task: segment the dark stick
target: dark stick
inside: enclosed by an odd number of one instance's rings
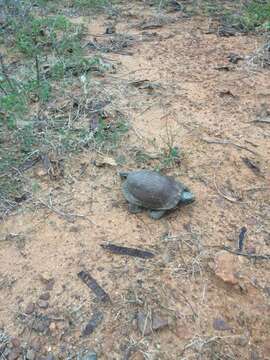
[[[224,245],[223,245],[222,249],[231,253],[234,254],[241,256],[244,256],[250,259],[265,260],[270,260],[270,254],[264,254],[260,255],[244,253],[239,251],[235,251],[232,249]]]
[[[112,244],[102,244],[101,247],[110,252],[116,254],[125,255],[142,258],[146,259],[149,258],[153,258],[155,255],[152,253],[151,252],[138,249],[134,248],[125,247]]]
[[[247,228],[246,227],[242,227],[240,231],[239,236],[238,249],[241,253],[242,252],[244,243],[245,235],[247,231]]]
[[[36,55],[35,58],[36,74],[36,77],[38,86],[40,86],[40,71],[39,62],[38,55]]]
[[[84,271],[82,271],[78,273],[78,277],[91,289],[100,301],[104,302],[108,302],[110,301],[110,297],[90,274],[91,273]]]

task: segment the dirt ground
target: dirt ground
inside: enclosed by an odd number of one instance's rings
[[[1,223],[0,264],[0,328],[20,341],[23,348],[35,347],[33,343],[39,342],[34,359],[45,359],[50,352],[58,359],[72,359],[85,349],[96,351],[99,359],[270,359],[270,293],[269,260],[255,255],[270,254],[270,170],[270,128],[268,123],[254,122],[262,108],[268,104],[270,95],[269,70],[251,66],[248,58],[261,44],[261,38],[252,35],[244,36],[220,37],[209,31],[209,21],[206,17],[172,15],[176,20],[155,29],[140,30],[136,25],[143,20],[141,5],[123,7],[123,15],[116,25],[116,32],[133,35],[138,40],[128,49],[132,54],[104,54],[118,66],[115,74],[106,75],[102,81],[107,84],[149,80],[159,85],[155,89],[138,88],[127,93],[121,105],[130,122],[130,129],[117,150],[108,156],[115,158],[126,157],[123,165],[96,167],[93,162],[100,154],[88,151],[71,157],[65,164],[65,177],[54,182],[45,176],[38,176],[38,168],[30,170],[28,175],[38,180],[42,188],[40,199],[49,193],[53,202],[52,209],[24,205]],[[181,160],[164,172],[184,182],[196,194],[196,203],[177,209],[158,221],[151,220],[145,213],[134,215],[128,213],[127,204],[122,195],[118,171],[139,168],[155,168],[156,160],[150,156],[145,162],[137,163],[133,155],[139,151],[149,154],[160,152],[171,140],[180,149]],[[149,250],[156,255],[151,259],[141,259],[107,253],[100,245],[107,242]],[[102,304],[77,275],[81,270],[89,271],[111,298],[110,302]],[[168,325],[147,335],[139,331],[137,321],[138,313],[143,313],[150,317],[159,314]],[[77,22],[84,22],[89,28],[89,40],[95,35],[102,35],[110,19],[103,16],[91,21],[87,18],[72,18]],[[244,225],[247,229],[243,252],[254,255],[249,257],[220,251],[225,246],[236,251],[240,230]],[[93,314],[101,312],[104,316],[91,335],[83,337],[82,330]],[[225,281],[215,267],[220,256],[223,268],[227,258],[235,268],[226,270],[233,273],[234,281]],[[229,63],[227,56],[231,53],[237,53],[244,58],[236,64]],[[143,13],[145,18],[152,16],[154,9],[148,8]],[[41,294],[45,298],[48,303],[42,304],[39,299]],[[75,213],[71,220],[62,214]]]

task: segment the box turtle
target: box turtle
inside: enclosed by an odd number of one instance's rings
[[[195,200],[194,194],[184,185],[177,181],[172,177],[165,176],[155,171],[142,170],[133,172],[121,173],[119,174],[122,179],[126,179],[122,188],[125,199],[129,202],[129,211],[132,213],[139,213],[144,209],[148,209],[150,217],[157,220],[161,218],[167,211],[175,208],[181,204],[189,204]]]

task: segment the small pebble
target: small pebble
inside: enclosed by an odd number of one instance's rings
[[[25,314],[29,315],[33,313],[35,309],[35,304],[31,302],[32,303],[29,303],[26,307],[24,313],[25,311]]]
[[[225,322],[226,321],[220,318],[217,318],[213,320],[213,327],[215,330],[222,331],[226,331],[231,330],[231,327]]]
[[[39,300],[37,303],[39,307],[43,309],[47,309],[49,305],[48,301],[43,300]]]
[[[46,301],[50,299],[50,293],[48,292],[44,292],[46,293],[41,294],[39,298],[41,300],[45,300]]]

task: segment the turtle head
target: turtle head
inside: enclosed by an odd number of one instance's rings
[[[184,189],[181,194],[179,203],[182,204],[189,204],[195,201],[195,196],[188,188],[184,188]]]

